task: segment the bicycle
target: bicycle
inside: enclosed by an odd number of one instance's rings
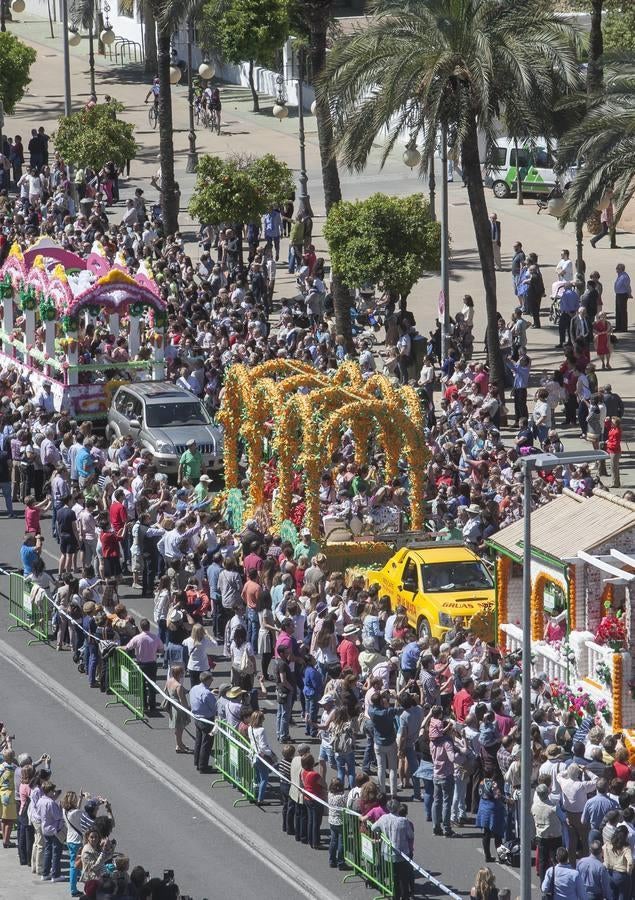
[[[156,130],[158,123],[158,110],[157,105],[153,103],[149,108],[148,113],[149,126]]]
[[[209,109],[205,105],[201,111],[201,123],[205,129],[210,127],[211,117]]]
[[[213,107],[210,111],[210,127],[213,132],[215,130],[218,135],[220,135],[221,120],[220,111]]]

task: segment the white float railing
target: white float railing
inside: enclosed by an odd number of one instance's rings
[[[613,649],[604,645],[600,645],[588,639],[585,643],[587,655],[587,662],[586,673],[587,677],[593,681],[600,683],[597,672],[598,665],[604,663],[611,669],[612,665]]]
[[[545,673],[552,680],[562,681],[566,683],[570,673],[566,658],[562,655],[560,651],[543,642],[532,642],[532,673]],[[523,647],[522,630],[518,626],[507,623],[501,624],[500,628],[507,636],[507,648],[512,652],[521,652]]]

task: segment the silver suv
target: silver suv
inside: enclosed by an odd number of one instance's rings
[[[166,382],[141,382],[118,387],[108,414],[107,435],[111,438],[132,435],[154,454],[154,463],[158,471],[167,474],[176,474],[180,458],[189,440],[194,440],[203,455],[205,467],[215,471],[222,470],[223,454],[223,439],[221,430],[215,425],[199,399],[187,390]]]

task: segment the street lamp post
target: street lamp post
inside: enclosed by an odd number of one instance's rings
[[[305,73],[305,51],[304,47],[300,47],[298,54],[298,131],[300,155],[300,162],[298,208],[298,213],[306,216],[313,217],[313,212],[311,206],[308,190],[308,178],[306,164],[303,95],[303,81]]]
[[[69,35],[68,8],[68,0],[62,0],[62,25],[63,47],[64,85],[64,113],[66,117],[71,116],[71,87],[70,64]]]
[[[521,885],[520,900],[532,900],[532,852],[531,781],[532,761],[531,738],[531,558],[531,501],[533,472],[537,470],[551,470],[559,465],[583,464],[597,462],[609,458],[605,451],[574,451],[557,454],[545,453],[525,457],[517,462],[523,476],[523,524],[522,639],[523,648],[522,662],[521,757],[521,784],[520,879]]]
[[[441,126],[441,194],[440,213],[441,235],[441,286],[443,302],[443,309],[441,327],[441,357],[445,360],[450,317],[449,312],[449,235],[448,212],[448,158],[447,145],[448,141],[447,126],[444,122]]]
[[[186,163],[186,173],[196,173],[198,165],[198,156],[196,146],[196,137],[194,119],[194,96],[192,66],[193,25],[191,18],[188,22],[187,39],[188,92],[189,130],[188,134],[189,148]]]

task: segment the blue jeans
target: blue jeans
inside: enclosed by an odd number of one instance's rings
[[[459,775],[455,775],[454,786],[454,791],[451,809],[451,821],[458,822],[464,819],[466,815],[466,798],[467,786],[469,779],[467,773]]]
[[[436,777],[433,779],[434,785],[434,791],[432,811],[433,825],[435,829],[439,829],[443,824],[443,829],[446,833],[450,831],[450,817],[454,788],[454,776],[450,775],[445,777]]]
[[[353,749],[348,753],[336,753],[335,755],[337,770],[337,776],[344,786],[347,787],[346,776],[346,770],[348,773],[348,788],[351,789],[354,787],[355,775],[355,753]]]
[[[630,887],[631,877],[629,873],[609,870],[609,876],[612,892],[612,896],[609,900],[629,900],[631,894]]]
[[[413,774],[417,771],[419,765],[419,761],[416,750],[414,746],[407,746],[404,751],[408,764],[409,771],[413,786],[413,799],[417,801],[421,801],[421,786],[419,778]]]
[[[12,494],[11,483],[7,481],[8,482],[0,482],[0,490],[2,493],[5,503],[8,515],[13,516]]]
[[[75,866],[75,861],[79,853],[81,853],[81,849],[82,845],[78,843],[67,842],[67,847],[69,854],[70,884],[70,891],[72,895],[78,891],[77,884],[79,875],[79,871]]]
[[[258,612],[248,607],[246,612],[247,618],[247,640],[251,645],[254,653],[257,653],[258,645],[259,619]]]
[[[270,775],[270,769],[260,760],[256,758],[255,765],[255,772],[257,780],[257,784],[258,788],[257,793],[257,802],[259,803],[263,802]]]
[[[289,692],[286,700],[282,702],[278,701],[278,705],[276,719],[276,733],[279,741],[286,740],[289,735],[289,725],[293,701],[293,693]]]
[[[45,842],[43,872],[44,877],[50,876],[55,878],[60,877],[61,871],[61,867],[62,845],[55,835],[50,836],[44,835]]]
[[[426,818],[428,822],[432,822],[432,811],[434,792],[434,784],[432,779],[427,779],[423,779],[423,799]]]
[[[341,825],[330,825],[329,861],[330,866],[334,867],[337,865],[342,866],[344,862],[343,847],[343,826]]]
[[[362,770],[367,773],[370,773],[370,767],[376,763],[376,757],[374,747],[374,731],[371,721],[365,718],[363,729],[367,739],[362,765]]]
[[[318,710],[318,701],[316,697],[306,697],[305,702],[306,706],[305,729],[306,736],[316,737],[318,733],[315,724],[317,722]]]

